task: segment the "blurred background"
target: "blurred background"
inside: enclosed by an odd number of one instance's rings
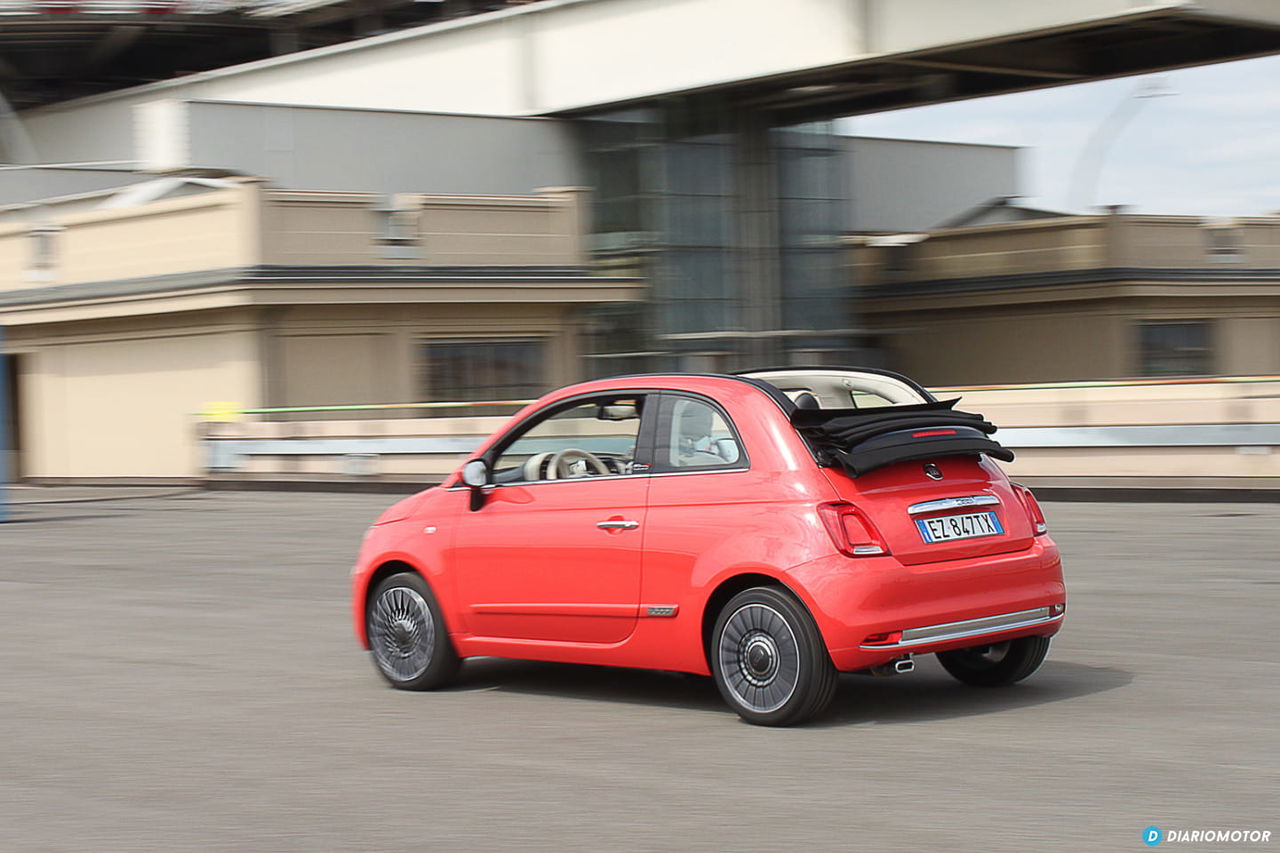
[[[1280,9],[1266,0],[1019,2],[1015,0],[789,0],[540,0],[250,0],[22,2],[0,2],[0,378],[7,479],[36,484],[313,482],[395,488],[440,478],[522,401],[569,382],[603,375],[670,370],[721,372],[783,364],[854,364],[898,369],[999,423],[1020,480],[1044,488],[1271,489],[1280,473],[1280,73]]]

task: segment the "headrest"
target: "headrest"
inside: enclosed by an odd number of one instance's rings
[[[639,417],[638,409],[634,403],[617,403],[613,404],[599,406],[598,419],[608,421],[619,421],[633,419]]]
[[[812,393],[805,391],[796,395],[793,401],[797,408],[801,409],[816,410],[821,408],[818,399]]]
[[[713,428],[713,413],[711,409],[703,405],[695,405],[684,406],[679,415],[678,434],[683,438],[692,438],[696,439],[709,436]]]

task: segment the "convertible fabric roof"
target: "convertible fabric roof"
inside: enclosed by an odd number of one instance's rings
[[[795,409],[791,414],[791,422],[815,450],[823,464],[842,468],[853,477],[899,462],[924,460],[954,455],[987,455],[1006,462],[1014,460],[1014,453],[989,437],[999,429],[979,414],[953,410],[958,399],[863,409]]]

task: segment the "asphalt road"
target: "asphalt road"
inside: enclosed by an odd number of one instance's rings
[[[1068,562],[1069,618],[1042,670],[1022,685],[994,692],[962,687],[926,658],[914,674],[890,679],[844,676],[832,714],[818,724],[781,731],[747,726],[722,704],[709,680],[659,673],[489,660],[466,664],[460,687],[416,695],[386,689],[350,634],[347,573],[363,528],[389,500],[386,496],[196,493],[145,499],[17,507],[15,522],[0,526],[0,851],[173,851],[768,850],[929,851],[1139,850],[1143,827],[1272,829],[1272,843],[1234,846],[1280,850],[1277,625],[1280,585],[1280,507],[1273,505],[1048,504],[1049,522]],[[1235,849],[1232,845],[1180,844],[1188,850]]]

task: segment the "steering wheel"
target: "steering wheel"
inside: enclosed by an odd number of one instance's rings
[[[587,451],[574,448],[566,448],[554,454],[547,465],[547,479],[567,479],[575,476],[570,469],[571,462],[582,461],[598,475],[611,475],[611,471],[599,458]]]

